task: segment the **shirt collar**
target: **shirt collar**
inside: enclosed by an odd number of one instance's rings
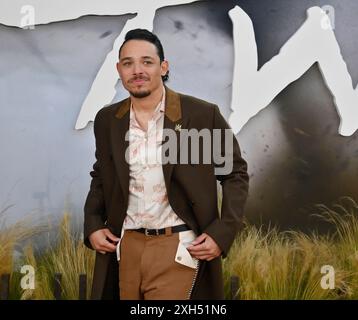
[[[166,92],[164,86],[163,87],[163,92],[161,100],[156,107],[154,111],[152,119],[153,118],[155,118],[159,112],[162,113],[166,112],[165,111],[165,104]],[[133,103],[131,101],[130,108],[130,118],[134,119],[135,112],[133,107]]]

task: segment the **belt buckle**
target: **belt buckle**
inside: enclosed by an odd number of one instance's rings
[[[149,231],[150,229],[145,228],[144,231],[145,235],[148,236],[152,234],[149,234]],[[152,229],[155,230],[155,235],[158,235],[156,236],[160,235],[159,230],[160,229]]]

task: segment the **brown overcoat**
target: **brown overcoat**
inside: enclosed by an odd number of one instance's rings
[[[178,216],[198,234],[207,233],[212,237],[223,251],[222,258],[226,257],[233,241],[242,223],[243,211],[248,192],[248,178],[246,161],[242,158],[237,140],[234,138],[232,170],[229,174],[221,175],[215,175],[213,164],[176,164],[170,163],[162,165],[169,203]],[[96,161],[90,174],[92,179],[84,210],[84,240],[86,245],[91,248],[88,238],[91,233],[102,228],[109,228],[116,236],[120,235],[128,204],[129,180],[129,166],[125,159],[125,152],[128,146],[125,136],[129,128],[129,119],[130,99],[128,98],[120,102],[103,108],[97,113],[94,123],[94,131],[96,142]],[[179,136],[178,123],[182,129],[230,129],[217,106],[193,97],[177,93],[166,87],[166,98],[164,128],[173,129]],[[92,290],[92,299],[118,299],[118,264],[114,253],[104,255],[97,253],[96,258]],[[191,299],[224,299],[223,281],[221,263],[221,257],[209,261],[202,261],[198,273],[196,282],[192,292]],[[221,215],[219,215],[217,199],[217,179],[221,183],[223,196],[222,200]],[[178,156],[180,153],[180,145],[178,141]]]

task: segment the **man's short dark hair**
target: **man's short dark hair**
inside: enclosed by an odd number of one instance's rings
[[[164,51],[161,42],[157,36],[151,32],[145,29],[141,29],[137,28],[139,29],[134,29],[127,32],[125,36],[125,39],[121,46],[119,50],[119,56],[120,56],[123,45],[127,42],[131,40],[142,40],[147,41],[155,45],[157,50],[158,55],[160,59],[161,64],[164,60]],[[169,69],[167,73],[167,74],[163,76],[162,77],[163,82],[167,81],[169,78]]]

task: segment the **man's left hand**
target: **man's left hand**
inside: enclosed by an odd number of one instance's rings
[[[209,261],[220,256],[222,251],[214,240],[208,234],[204,233],[199,236],[193,241],[192,241],[191,245],[187,247],[187,249],[192,256],[200,260],[204,260]]]

